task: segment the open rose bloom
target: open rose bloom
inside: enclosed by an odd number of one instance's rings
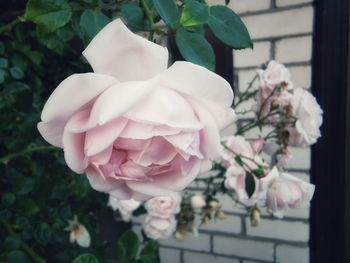
[[[153,196],[165,196],[174,191],[181,191],[195,179],[199,172],[210,168],[210,160],[218,157],[220,149],[220,130],[234,121],[234,112],[230,107],[233,100],[233,93],[229,83],[216,74],[200,66],[187,62],[177,62],[168,68],[168,54],[167,49],[144,39],[128,30],[121,20],[117,19],[106,26],[91,42],[83,53],[93,68],[94,73],[75,74],[64,80],[51,95],[44,107],[38,129],[45,140],[54,145],[63,148],[67,165],[77,173],[86,173],[92,187],[99,191],[106,192],[119,199],[146,200]]]

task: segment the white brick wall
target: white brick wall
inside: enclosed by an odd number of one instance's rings
[[[190,235],[186,241],[182,242],[171,239],[162,241],[161,256],[162,263],[280,263],[308,263],[309,251],[308,246],[309,232],[308,219],[310,210],[306,207],[285,212],[285,219],[281,220],[274,219],[266,212],[262,213],[261,226],[251,228],[246,209],[234,204],[228,196],[220,196],[220,201],[227,216],[226,220],[217,222],[206,227],[202,225],[198,238]],[[312,43],[313,9],[311,0],[231,0],[230,7],[236,12],[241,14],[254,40],[254,50],[237,51],[233,52],[234,62],[236,92],[243,91],[256,72],[256,68],[270,59],[276,59],[285,64],[291,72],[293,81],[295,86],[309,89],[311,85],[311,65]],[[293,158],[286,168],[294,175],[307,181],[309,177],[308,171],[310,167],[310,149],[292,149]],[[206,0],[212,4],[223,4],[225,0]],[[249,109],[251,102],[241,106],[240,110]],[[257,132],[253,130],[247,136],[256,136]],[[202,185],[191,184],[192,189]],[[140,231],[139,222],[135,230]],[[224,133],[232,132],[232,127]]]

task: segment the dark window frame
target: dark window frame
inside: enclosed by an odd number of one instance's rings
[[[345,0],[336,0],[330,1],[318,0],[314,2],[315,12],[313,44],[312,75],[312,90],[324,111],[324,122],[321,129],[322,137],[316,145],[312,147],[311,166],[311,180],[316,186],[316,191],[312,202],[310,224],[310,263],[350,263],[350,257],[350,166],[350,124],[349,53],[349,2]]]

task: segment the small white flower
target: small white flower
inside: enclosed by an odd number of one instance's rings
[[[110,195],[108,201],[107,206],[110,206],[114,211],[118,210],[120,214],[123,221],[128,222],[130,221],[132,216],[132,212],[137,209],[140,205],[141,204],[140,202],[133,199],[127,200],[120,200]]]
[[[192,196],[190,201],[191,205],[192,208],[195,209],[199,209],[203,208],[206,204],[205,200],[204,199],[201,195],[196,195]]]
[[[77,217],[75,215],[73,219],[74,220],[68,220],[69,226],[64,230],[70,231],[70,242],[72,243],[76,242],[79,246],[84,247],[89,247],[91,242],[90,234],[89,233],[84,225],[80,224]]]

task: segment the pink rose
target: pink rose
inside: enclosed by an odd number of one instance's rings
[[[242,136],[236,135],[238,136],[231,136],[227,138],[224,142],[225,147],[223,147],[221,152],[221,156],[226,162],[227,166],[233,165],[237,167],[241,165],[236,161],[237,155],[243,156],[240,158],[247,164],[242,168],[247,168],[254,169],[258,168],[256,163],[261,165],[265,165],[264,161],[258,154],[260,151],[260,145],[257,145],[257,142],[249,142]],[[254,159],[254,162],[248,159]],[[260,140],[259,144],[262,143]]]
[[[259,113],[263,116],[267,115],[271,110],[273,106],[280,108],[289,105],[292,95],[288,90],[290,90],[293,88],[293,84],[290,78],[290,73],[284,65],[272,60],[268,64],[267,68],[264,70],[258,70],[258,74],[260,83],[260,88],[256,95],[256,105],[253,106],[253,110]],[[272,121],[278,121],[279,117],[276,113],[268,118]],[[274,89],[279,85],[280,89]]]
[[[176,228],[176,221],[174,216],[167,218],[151,217],[153,216],[148,215],[145,220],[143,224],[143,229],[147,237],[151,238],[152,239],[164,239],[168,238],[175,232]]]
[[[283,217],[283,213],[286,209],[291,208],[295,208],[299,207],[304,204],[310,202],[314,192],[315,186],[299,179],[287,173],[282,173],[279,177],[272,181],[268,189],[267,194],[267,205],[269,209],[273,212],[275,216],[279,217]]]
[[[145,203],[145,207],[149,215],[154,216],[152,217],[167,218],[172,216],[175,214],[179,213],[180,209],[181,199],[181,195],[177,193],[172,194],[167,196],[163,196],[155,197],[149,200]]]
[[[86,173],[92,187],[96,190],[109,193],[119,199],[145,200],[155,196],[164,196],[173,191],[181,191],[192,182],[202,169],[208,167],[208,162],[219,155],[220,147],[219,131],[234,120],[234,111],[230,107],[233,100],[233,93],[229,83],[216,74],[200,66],[187,62],[177,62],[167,69],[168,59],[167,49],[144,39],[128,30],[121,20],[117,19],[106,26],[91,42],[83,53],[92,66],[94,73],[74,74],[63,81],[56,89],[45,104],[38,127],[41,134],[49,143],[64,149],[64,154],[67,165],[77,173]]]
[[[255,185],[255,190],[251,197],[249,197],[246,191],[246,186],[245,182],[246,178],[246,171],[240,167],[233,165],[226,170],[225,177],[226,177],[225,184],[226,189],[233,189],[238,199],[247,206],[251,206],[257,204],[261,205],[265,203],[266,199],[266,194],[269,183],[273,180],[278,177],[278,169],[274,168],[262,178],[258,179],[255,175],[254,177]]]
[[[316,100],[314,96],[310,93],[302,88],[297,88],[299,89],[295,89],[291,102],[292,108],[292,115],[297,119],[294,127],[288,128],[289,134],[289,141],[290,145],[295,146],[299,146],[306,147],[310,145],[314,144],[321,135],[320,131],[320,127],[322,123],[323,118],[322,117],[323,112]]]
[[[292,81],[291,83],[290,73],[286,67],[278,62],[273,60],[271,60],[268,64],[265,70],[259,70],[257,71],[259,76],[260,84],[262,88],[267,88],[271,90],[272,90],[276,87],[274,86],[280,85],[284,83],[288,85],[288,89],[291,89],[293,86]]]

